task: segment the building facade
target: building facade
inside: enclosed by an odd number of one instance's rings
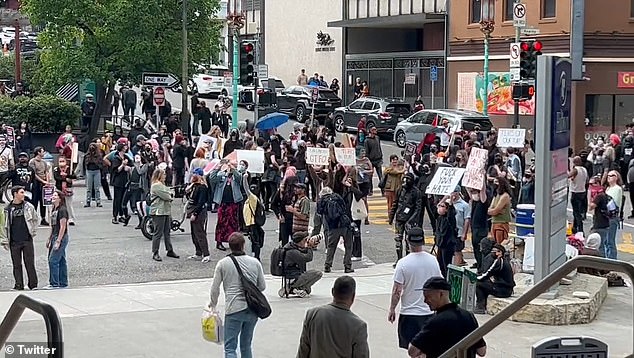
[[[583,56],[584,80],[573,82],[572,135],[572,145],[579,149],[588,140],[601,135],[622,131],[625,124],[634,121],[634,83],[630,79],[634,74],[634,1],[615,1],[606,6],[604,2],[585,0],[584,47]],[[510,126],[513,122],[513,102],[510,97],[509,48],[515,37],[515,29],[513,25],[513,0],[498,0],[496,4],[495,27],[490,43],[490,74],[487,80],[482,77],[484,54],[483,35],[480,29],[480,0],[452,0],[449,5],[449,30],[448,39],[449,45],[447,86],[449,107],[482,110],[484,86],[489,88],[488,108],[492,121],[498,126]],[[542,54],[570,57],[571,0],[522,0],[527,10],[527,27],[538,29],[540,34],[529,36],[522,36],[522,40],[540,40],[543,45]],[[534,128],[534,100],[522,103],[520,107],[520,125],[525,128]]]
[[[353,97],[353,87],[356,78],[367,81],[370,89],[370,94],[374,96],[404,98],[409,102],[413,102],[417,96],[422,96],[424,102],[427,107],[441,108],[445,106],[445,32],[445,0],[341,0],[341,16],[335,21],[328,22],[329,27],[342,29],[342,39],[341,66],[343,96],[345,103],[350,102]],[[433,66],[437,68],[438,77],[432,86],[430,73]],[[405,79],[408,74],[413,74],[416,78],[415,84],[405,84]]]

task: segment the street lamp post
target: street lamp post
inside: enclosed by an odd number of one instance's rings
[[[232,91],[232,128],[237,129],[238,127],[238,84],[240,72],[239,63],[239,52],[240,40],[239,42],[240,29],[244,27],[246,18],[245,14],[241,11],[241,7],[238,0],[234,0],[233,9],[228,11],[227,20],[229,26],[233,32],[233,42]],[[231,7],[230,2],[227,7],[229,10]]]
[[[489,71],[489,45],[491,34],[494,30],[495,20],[495,0],[481,0],[481,13],[480,28],[484,35],[484,66],[483,70],[484,84],[483,113],[485,116],[488,115],[488,91],[489,87],[488,83]]]

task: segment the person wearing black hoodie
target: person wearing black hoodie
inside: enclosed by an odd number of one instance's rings
[[[232,129],[230,133],[229,138],[224,144],[223,149],[223,156],[225,157],[229,155],[235,150],[243,149],[243,145],[242,140],[239,139],[239,134],[237,129]]]
[[[210,261],[210,254],[207,239],[206,231],[207,215],[207,211],[206,207],[208,195],[208,191],[202,168],[197,168],[192,171],[191,183],[186,190],[186,196],[188,200],[186,208],[186,215],[190,220],[192,240],[195,248],[195,254],[189,257],[190,259],[201,260],[201,262],[206,263]]]
[[[452,263],[452,261],[457,243],[457,227],[455,215],[455,210],[449,199],[438,203],[437,208],[438,213],[434,240],[437,248],[437,259],[439,263],[443,277],[447,277],[447,266]]]
[[[513,270],[509,261],[505,256],[506,251],[503,245],[495,243],[491,251],[491,256],[495,259],[490,267],[482,274],[477,277],[476,292],[476,307],[473,312],[476,314],[482,314],[486,313],[486,302],[489,295],[496,297],[505,298],[510,297],[513,293],[513,289],[515,286]]]

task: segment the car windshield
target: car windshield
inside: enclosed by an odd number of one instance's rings
[[[401,115],[409,116],[411,113],[411,106],[408,104],[388,104],[386,107],[386,111],[389,113],[393,113]]]
[[[339,97],[333,92],[335,91],[327,90],[320,90],[319,93],[319,97],[323,99],[339,99]]]

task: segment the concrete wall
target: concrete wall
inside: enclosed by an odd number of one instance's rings
[[[304,0],[267,0],[265,8],[265,31],[266,61],[269,66],[269,75],[281,78],[286,86],[295,84],[301,69],[305,68],[309,76],[317,72],[329,83],[333,77],[339,78],[341,84],[342,52],[342,30],[338,28],[328,28],[327,22],[341,19],[341,0],[322,0],[318,1]],[[334,41],[335,51],[323,52],[316,52],[317,33],[321,31],[329,34]]]

